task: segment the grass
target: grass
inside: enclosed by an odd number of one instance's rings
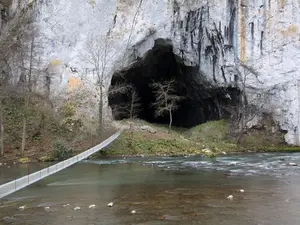
[[[212,121],[195,127],[191,129],[174,128],[169,134],[167,125],[161,125],[152,124],[139,120],[136,121],[134,121],[135,127],[131,130],[127,130],[114,142],[101,152],[102,155],[181,155],[192,155],[203,154],[209,156],[213,156],[222,152],[237,151],[237,145],[229,142],[226,138],[227,124],[224,120],[216,121]],[[157,131],[155,134],[151,134],[146,131],[141,131],[139,128],[144,125],[149,125]],[[122,124],[126,124],[127,121],[122,121]]]
[[[102,155],[187,155],[192,155],[203,154],[209,156],[214,156],[219,154],[250,151],[284,152],[295,152],[300,151],[300,147],[284,145],[283,134],[279,132],[274,134],[265,130],[252,130],[243,136],[241,142],[238,144],[228,133],[228,124],[226,120],[211,121],[194,127],[190,129],[174,128],[169,134],[167,125],[161,125],[151,124],[142,120],[138,120],[133,122],[135,127],[131,130],[127,130],[113,143],[101,152]],[[155,129],[157,133],[153,134],[139,129],[142,125],[148,125]],[[129,121],[122,121],[122,124],[126,124]]]
[[[139,132],[135,131],[131,132],[132,131],[125,131],[120,137],[105,149],[102,151],[102,155],[148,155],[176,155],[197,154],[201,154],[201,146],[199,146],[183,139],[179,138],[179,136],[170,135],[170,136],[166,138],[160,137],[157,135],[153,135]]]
[[[239,151],[240,150],[239,146],[235,143],[229,138],[227,133],[228,125],[226,121],[224,120],[219,120],[215,121],[211,121],[194,127],[185,132],[184,133],[185,137],[190,140],[195,142],[200,143],[206,147],[207,148],[212,150],[216,152],[224,151],[225,152]]]

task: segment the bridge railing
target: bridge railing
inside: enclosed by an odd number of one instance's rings
[[[0,186],[0,199],[19,190],[28,186],[42,179],[60,171],[84,159],[85,159],[95,153],[107,146],[112,142],[119,137],[123,130],[120,130],[120,131],[116,133],[98,145],[93,147],[92,148],[73,157],[46,168],[41,170],[25,176],[7,183]]]

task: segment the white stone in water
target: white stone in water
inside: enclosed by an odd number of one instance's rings
[[[238,190],[242,193],[246,192],[243,190],[245,189],[243,189]]]
[[[291,162],[286,165],[293,166],[297,166],[299,165],[293,162]]]
[[[232,200],[233,199],[233,195],[230,195],[226,198]]]
[[[44,207],[44,208],[47,212],[50,208],[51,207]]]
[[[63,205],[63,207],[67,207],[71,205],[70,204],[67,204]]]
[[[77,207],[74,208],[75,211],[77,211],[81,209],[78,205]]]
[[[21,210],[23,210],[27,207],[25,206],[20,206],[19,209]]]
[[[89,209],[93,209],[97,206],[94,204],[93,204],[89,206]]]
[[[113,207],[114,203],[112,202],[111,202],[106,205],[109,207]]]
[[[131,213],[132,214],[136,214],[136,210],[132,210]]]

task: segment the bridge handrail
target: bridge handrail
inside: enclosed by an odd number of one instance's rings
[[[86,151],[79,154],[75,156],[63,161],[51,166],[30,174],[17,179],[2,185],[0,185],[0,199],[19,190],[28,186],[44,178],[60,171],[86,158],[107,146],[120,136],[120,135],[123,131],[123,129],[122,129],[116,133],[98,145],[91,148]]]

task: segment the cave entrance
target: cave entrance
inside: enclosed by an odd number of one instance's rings
[[[239,98],[240,93],[238,89],[233,87],[221,88],[215,88],[207,82],[199,72],[199,68],[184,65],[182,59],[174,54],[172,46],[169,42],[161,39],[155,41],[154,47],[142,58],[128,68],[116,73],[112,78],[109,96],[109,105],[112,109],[112,113],[115,120],[120,120],[130,118],[129,110],[124,110],[124,105],[130,109],[131,94],[125,93],[117,93],[113,90],[123,85],[129,85],[134,87],[139,98],[140,109],[134,117],[145,120],[152,123],[169,124],[169,114],[157,117],[155,113],[155,108],[153,104],[156,100],[151,84],[154,82],[162,82],[174,79],[176,86],[175,94],[183,97],[178,106],[177,110],[173,112],[173,126],[189,128],[210,120],[216,120],[228,117],[229,113],[229,108],[237,103]]]

